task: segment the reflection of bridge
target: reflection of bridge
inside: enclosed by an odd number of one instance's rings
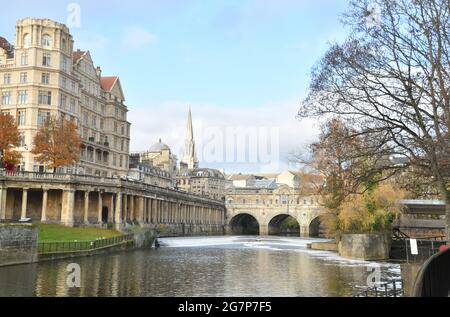
[[[133,181],[129,181],[116,178],[107,178],[91,176],[60,174],[52,174],[25,172],[17,172],[9,175],[0,174],[0,219],[11,219],[30,218],[36,221],[61,223],[69,226],[83,224],[113,224],[119,228],[127,224],[182,224],[191,225],[192,229],[208,230],[214,228],[220,233],[224,222],[224,203],[203,197]]]
[[[268,235],[280,233],[280,226],[283,221],[289,217],[291,217],[296,220],[299,226],[301,236],[319,236],[321,230],[321,216],[325,214],[325,209],[320,205],[318,196],[301,196],[296,189],[286,186],[281,186],[275,189],[263,188],[239,188],[231,189],[227,192],[226,199],[226,220],[228,233],[237,234],[253,234]]]

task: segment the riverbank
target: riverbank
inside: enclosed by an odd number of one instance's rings
[[[162,237],[170,237],[224,235],[224,227],[219,225],[169,224],[147,225],[143,226],[126,224],[120,230],[99,228],[92,226],[71,227],[55,224],[33,223],[35,224],[3,224],[0,233],[0,266],[5,266],[38,262],[108,254],[152,247],[156,238]]]

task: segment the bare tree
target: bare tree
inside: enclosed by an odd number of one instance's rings
[[[360,135],[371,141],[365,149],[367,157],[388,155],[402,160],[404,164],[393,164],[388,160],[377,164],[377,169],[396,171],[407,169],[416,173],[420,177],[431,181],[446,204],[447,225],[450,225],[450,68],[449,64],[450,32],[450,0],[351,0],[348,13],[344,15],[343,22],[350,27],[351,33],[344,43],[332,45],[325,55],[312,71],[312,80],[307,98],[303,100],[299,112],[299,117],[319,117],[323,118],[338,117]]]

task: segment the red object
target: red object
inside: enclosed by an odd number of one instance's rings
[[[4,162],[4,167],[6,172],[9,173],[14,172],[16,168],[17,167],[13,164],[8,163],[10,162]]]
[[[447,249],[450,249],[450,245],[443,245],[439,247],[439,252],[441,252]]]

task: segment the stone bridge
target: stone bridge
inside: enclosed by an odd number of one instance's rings
[[[35,221],[59,223],[70,226],[79,225],[97,225],[112,224],[119,228],[131,224],[183,224],[195,226],[201,226],[203,231],[215,227],[219,233],[225,224],[225,208],[223,202],[170,189],[155,186],[135,181],[121,179],[79,175],[20,172],[9,173],[1,172],[0,177],[0,221],[6,219],[15,220],[29,218]]]
[[[279,234],[281,230],[280,225],[286,218],[291,217],[297,221],[300,231],[300,236],[308,236],[315,237],[323,235],[323,216],[326,212],[324,208],[320,205],[319,196],[306,196],[299,194],[298,190],[284,185],[275,189],[263,188],[237,188],[228,190],[226,197],[226,216],[227,232],[233,234],[241,234],[246,233],[251,234],[270,235]]]

